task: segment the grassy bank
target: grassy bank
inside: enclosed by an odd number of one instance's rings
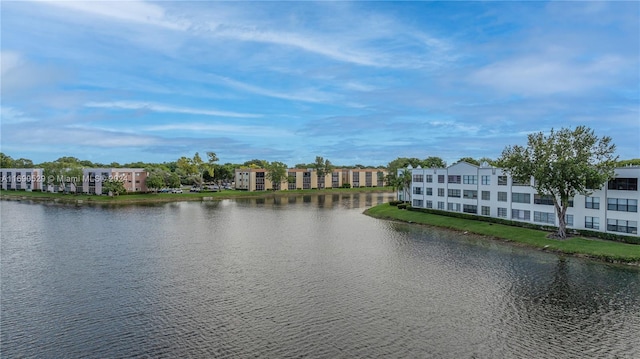
[[[382,204],[366,210],[366,214],[377,218],[397,220],[405,222],[428,225],[473,233],[501,240],[570,255],[587,257],[610,262],[619,262],[640,265],[640,245],[636,245],[624,243],[579,237],[574,237],[561,241],[546,238],[548,232],[543,231],[472,220],[462,219],[399,209],[388,204]]]
[[[193,192],[175,193],[153,193],[127,194],[114,197],[82,194],[70,194],[39,192],[15,191],[0,190],[0,199],[9,200],[20,200],[24,199],[76,203],[81,200],[84,203],[107,203],[111,204],[124,203],[146,203],[161,202],[184,201],[194,201],[228,199],[235,198],[256,198],[278,196],[313,195],[316,194],[341,194],[364,193],[385,193],[392,192],[391,187],[352,188],[350,189],[341,188],[317,190],[319,189],[303,190],[269,191],[257,191],[253,192],[230,190],[225,190],[217,192]]]

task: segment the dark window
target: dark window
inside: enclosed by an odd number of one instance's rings
[[[623,190],[638,191],[638,178],[617,178],[609,181],[608,184],[608,190]]]

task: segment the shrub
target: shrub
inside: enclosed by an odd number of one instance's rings
[[[558,230],[554,227],[525,222],[513,221],[501,218],[480,216],[458,212],[453,212],[431,209],[408,207],[404,207],[409,210],[451,217],[471,220],[475,220],[525,228],[541,230],[552,232]],[[640,244],[640,237],[636,236],[627,236],[601,232],[585,230],[580,230],[569,228],[567,228],[568,232],[573,234],[574,232],[578,235],[586,237],[596,238],[632,244]]]

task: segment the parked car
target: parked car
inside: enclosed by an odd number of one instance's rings
[[[171,193],[183,193],[183,190],[178,188],[175,188],[171,190]]]
[[[202,190],[198,187],[192,187],[190,190],[190,192],[199,192]]]
[[[219,191],[220,189],[221,188],[217,185],[214,185],[210,186],[210,189],[214,191]]]

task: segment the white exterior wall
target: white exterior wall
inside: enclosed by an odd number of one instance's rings
[[[412,169],[412,179],[422,175],[423,182],[413,181],[411,187],[411,202],[414,207],[437,209],[459,212],[464,212],[464,205],[477,206],[476,215],[483,215],[482,206],[489,207],[488,216],[548,226],[557,226],[558,222],[555,207],[551,204],[535,204],[536,191],[532,186],[514,185],[511,176],[506,175],[502,169],[491,167],[480,167],[462,162],[446,168]],[[578,195],[573,199],[573,207],[568,207],[567,214],[573,218],[567,225],[568,229],[590,230],[625,235],[637,235],[637,227],[640,222],[640,213],[637,208],[640,201],[640,191],[611,189],[605,184],[601,189],[594,191],[590,196]],[[636,209],[632,211],[608,210],[608,199],[631,200]],[[608,230],[607,225],[610,220],[629,221],[628,225],[636,228],[636,233],[626,233]],[[615,169],[615,178],[640,178],[640,166]],[[529,203],[514,202],[514,193],[529,194]],[[586,208],[587,197],[599,199],[599,208]],[[514,218],[514,210],[523,211],[528,211],[528,219]],[[464,190],[477,191],[477,199],[464,198]],[[464,184],[464,176],[476,176],[476,184]],[[597,218],[598,228],[588,228],[585,224],[594,222],[586,219]],[[449,175],[460,176],[460,183],[449,183]],[[460,197],[449,197],[449,189],[460,190]],[[506,201],[499,201],[499,192],[506,192]],[[506,184],[499,184],[499,176],[507,176]],[[489,200],[482,199],[482,191],[489,191]],[[438,183],[438,175],[444,176],[444,183]],[[536,219],[536,212],[542,213],[542,218]],[[428,175],[432,175],[432,182],[428,182]],[[548,222],[544,220],[547,213]],[[483,176],[488,176],[483,180]]]
[[[0,168],[1,184],[1,188],[4,190],[24,190],[28,191],[37,190],[41,190],[44,180],[44,170],[40,168]]]

